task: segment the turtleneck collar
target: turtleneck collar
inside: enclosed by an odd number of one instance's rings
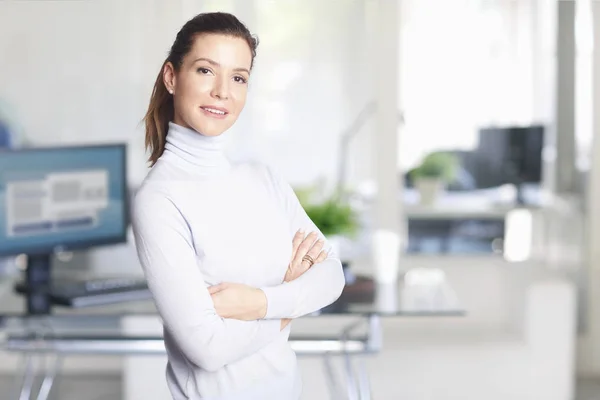
[[[175,156],[201,168],[205,172],[222,172],[229,169],[231,165],[225,154],[224,150],[227,143],[226,137],[222,134],[218,136],[206,136],[199,133],[192,129],[181,126],[169,121],[169,129],[166,138],[165,153]]]

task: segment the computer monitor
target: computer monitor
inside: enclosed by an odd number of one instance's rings
[[[35,314],[48,312],[49,304],[42,294],[42,288],[49,284],[52,254],[59,252],[125,242],[128,223],[128,211],[126,172],[126,145],[121,144],[21,149],[0,152],[0,256],[26,254],[28,261],[26,272],[26,284],[29,295],[28,302],[28,312]]]
[[[479,167],[476,172],[479,186],[484,187],[494,187],[509,183],[515,184],[519,191],[519,196],[523,193],[520,191],[522,183],[540,183],[542,179],[542,156],[544,145],[544,126],[540,125],[525,126],[487,127],[479,131],[479,144],[476,151],[479,159]],[[523,201],[519,198],[519,202]]]

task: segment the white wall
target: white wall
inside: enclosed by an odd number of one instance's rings
[[[251,84],[247,108],[231,133],[236,135],[234,152],[243,156],[256,156],[280,168],[286,177],[295,183],[308,183],[323,173],[332,178],[337,164],[337,137],[370,98],[370,76],[365,70],[367,45],[366,33],[365,1],[321,2],[314,0],[301,2],[153,0],[107,0],[103,1],[54,1],[48,2],[0,1],[0,99],[16,110],[27,139],[36,144],[126,141],[130,144],[130,178],[135,185],[145,176],[142,119],[153,83],[177,31],[187,19],[202,11],[218,9],[235,12],[261,40]],[[370,170],[365,164],[352,170],[353,176],[362,176]]]

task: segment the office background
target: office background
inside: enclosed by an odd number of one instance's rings
[[[93,144],[127,141],[129,190],[134,191],[147,172],[142,119],[157,72],[180,25],[198,12],[220,10],[236,13],[260,39],[246,110],[232,131],[232,157],[260,159],[276,167],[296,187],[322,182],[328,188],[336,184],[341,156],[348,160],[345,184],[362,200],[366,227],[349,251],[355,273],[373,273],[370,236],[382,228],[401,232],[405,249],[400,258],[400,270],[442,270],[469,315],[463,319],[385,320],[385,349],[369,363],[376,398],[531,398],[574,399],[576,376],[591,386],[600,374],[600,261],[595,244],[600,238],[600,213],[591,206],[600,200],[598,181],[598,121],[593,112],[600,96],[598,51],[600,8],[595,2],[546,0],[493,1],[439,0],[250,1],[218,0],[36,1],[0,0],[0,113],[18,135],[13,139],[23,146]],[[478,148],[481,128],[492,126],[544,125],[544,147],[540,152],[543,175],[531,190],[534,198],[554,199],[552,208],[536,203],[514,210],[514,188],[506,185],[449,190],[437,205],[420,205],[417,190],[406,177],[432,151],[448,151],[467,156]],[[65,269],[110,272],[139,271],[130,243],[61,256],[55,263]],[[124,369],[122,360],[109,357],[75,358],[66,363],[66,374],[92,376],[109,382]],[[321,398],[324,383],[319,374],[307,375],[308,397]],[[18,359],[1,353],[0,371],[9,377]],[[550,285],[557,281],[575,289],[577,305],[572,311],[569,294]],[[319,371],[319,365],[305,359],[302,369]],[[340,150],[345,137],[350,137],[347,154]]]

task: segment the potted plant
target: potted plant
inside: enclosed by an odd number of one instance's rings
[[[419,191],[421,204],[429,205],[434,204],[445,189],[446,185],[455,180],[459,166],[457,157],[453,153],[439,151],[430,153],[425,156],[420,165],[412,170],[409,174],[414,186]]]

